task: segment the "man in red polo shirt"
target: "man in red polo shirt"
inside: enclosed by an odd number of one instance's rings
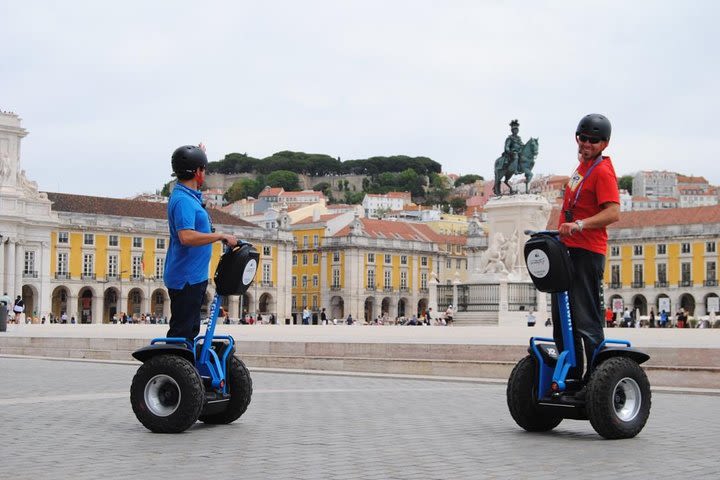
[[[577,367],[568,376],[580,379],[583,373],[583,358],[581,351],[583,344],[589,368],[594,351],[604,341],[601,287],[603,279],[607,246],[607,235],[606,226],[618,221],[620,209],[617,179],[610,157],[601,155],[610,141],[611,125],[607,118],[599,114],[589,114],[582,118],[576,130],[579,164],[566,187],[558,228],[562,242],[568,247],[573,268],[573,281],[569,293],[577,362]],[[562,350],[562,336],[558,308],[553,297],[553,334],[557,346]]]

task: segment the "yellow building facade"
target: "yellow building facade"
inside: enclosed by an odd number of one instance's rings
[[[693,315],[705,315],[711,310],[718,311],[719,295],[717,269],[720,259],[718,248],[720,236],[720,210],[717,206],[703,207],[622,213],[620,221],[608,229],[609,241],[604,280],[606,303],[617,311],[626,307],[639,311],[640,315],[648,315],[652,309],[656,316],[662,309],[673,314],[681,307]]]

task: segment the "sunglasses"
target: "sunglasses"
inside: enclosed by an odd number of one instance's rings
[[[578,141],[582,143],[584,142],[588,142],[591,144],[597,144],[603,140],[601,138],[593,137],[588,136],[583,134],[581,134],[577,136]]]

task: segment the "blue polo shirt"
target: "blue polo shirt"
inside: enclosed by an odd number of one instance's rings
[[[193,247],[182,245],[177,234],[179,230],[193,230],[203,233],[211,233],[211,225],[209,215],[202,205],[202,196],[201,192],[191,189],[180,183],[177,183],[170,197],[168,205],[168,217],[170,238],[168,252],[166,258],[164,273],[164,282],[167,287],[173,289],[181,289],[187,284],[193,285],[207,280],[212,248],[211,244]]]

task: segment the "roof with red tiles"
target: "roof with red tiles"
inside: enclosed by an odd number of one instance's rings
[[[659,226],[702,224],[711,224],[720,223],[720,205],[714,205],[712,206],[707,206],[684,208],[675,208],[620,212],[620,220],[617,222],[608,226],[608,229],[626,229]],[[560,208],[553,208],[547,224],[548,229],[557,229],[560,212]]]
[[[680,183],[687,183],[704,184],[708,184],[708,182],[704,177],[700,176],[687,176],[678,174],[677,177],[677,182]]]
[[[425,224],[365,218],[358,219],[361,223],[365,234],[371,238],[388,239],[394,239],[440,243],[444,237],[438,234]],[[333,236],[340,237],[348,236],[351,230],[351,226],[347,225],[340,230]]]
[[[332,213],[330,214],[324,214],[320,216],[318,220],[314,220],[312,215],[303,218],[293,223],[294,227],[296,225],[310,224],[317,223],[323,223],[328,221],[339,216],[343,215],[343,213]]]
[[[260,197],[273,197],[278,196],[285,190],[281,187],[267,187],[257,196]]]
[[[46,192],[49,200],[53,203],[52,210],[58,212],[66,212],[125,217],[145,218],[167,220],[167,203],[162,203],[104,197],[100,197],[50,192]],[[220,210],[209,208],[208,211],[214,223],[219,224],[259,228],[255,225]]]

